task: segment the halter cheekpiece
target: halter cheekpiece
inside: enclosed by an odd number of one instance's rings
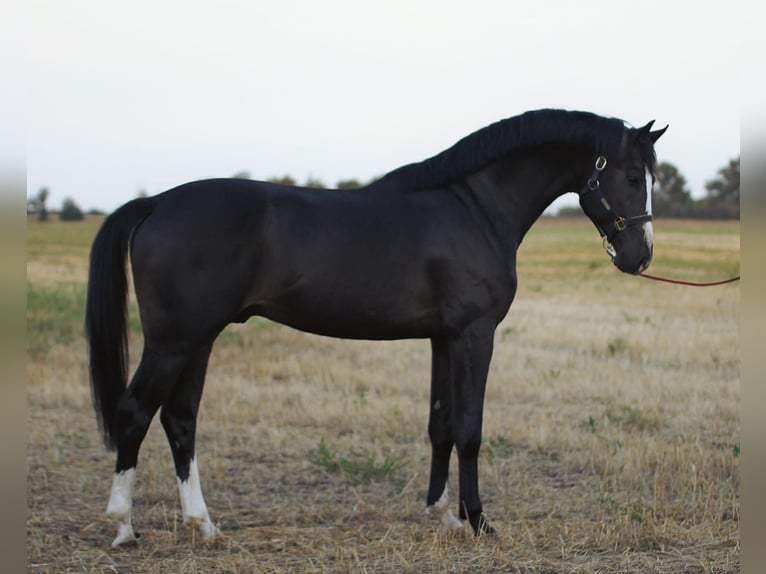
[[[621,232],[629,227],[652,221],[653,217],[650,213],[626,218],[618,215],[612,210],[611,206],[601,191],[599,177],[607,165],[607,159],[601,155],[596,158],[593,171],[586,184],[579,194],[579,202],[583,210],[594,224],[603,240],[606,251],[614,258],[616,254],[612,242],[617,233]]]

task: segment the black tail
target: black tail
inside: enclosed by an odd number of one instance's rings
[[[126,264],[128,248],[134,228],[154,210],[157,202],[155,198],[139,198],[124,205],[106,219],[95,238],[91,250],[85,321],[85,330],[89,348],[90,376],[93,403],[106,447],[113,450],[116,446],[115,415],[117,404],[127,384],[128,351],[127,336],[127,275]]]

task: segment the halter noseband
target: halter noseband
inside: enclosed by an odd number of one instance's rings
[[[614,258],[616,254],[612,242],[617,233],[621,232],[629,227],[652,221],[653,217],[651,213],[625,218],[615,213],[601,191],[599,177],[601,173],[606,167],[607,161],[604,156],[598,156],[595,162],[594,169],[585,186],[579,194],[579,202],[583,210],[594,224],[603,240],[606,251]]]

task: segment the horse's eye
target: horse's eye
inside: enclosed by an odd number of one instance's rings
[[[642,179],[640,176],[634,175],[629,175],[627,179],[628,179],[628,183],[631,185],[638,185],[642,183]]]

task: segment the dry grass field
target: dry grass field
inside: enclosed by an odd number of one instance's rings
[[[324,339],[260,320],[227,329],[213,351],[199,421],[197,449],[203,488],[212,517],[224,535],[208,544],[183,526],[170,451],[157,420],[152,425],[139,460],[133,523],[142,536],[137,546],[114,550],[108,547],[116,531],[104,516],[115,459],[102,448],[90,401],[82,327],[88,248],[99,222],[28,224],[28,339],[27,552],[29,572],[191,572],[220,573],[295,572],[595,572],[720,573],[740,571],[739,285],[701,289],[657,283],[619,273],[611,264],[588,220],[541,220],[529,233],[519,255],[519,292],[507,318],[498,328],[485,408],[484,443],[479,460],[485,514],[500,534],[492,539],[444,532],[424,512],[430,454],[427,433],[430,351],[427,341],[371,342]],[[739,272],[739,224],[657,221],[653,273],[709,281]],[[131,306],[131,363],[135,367],[142,346],[135,303]],[[454,460],[450,491],[458,491]]]

